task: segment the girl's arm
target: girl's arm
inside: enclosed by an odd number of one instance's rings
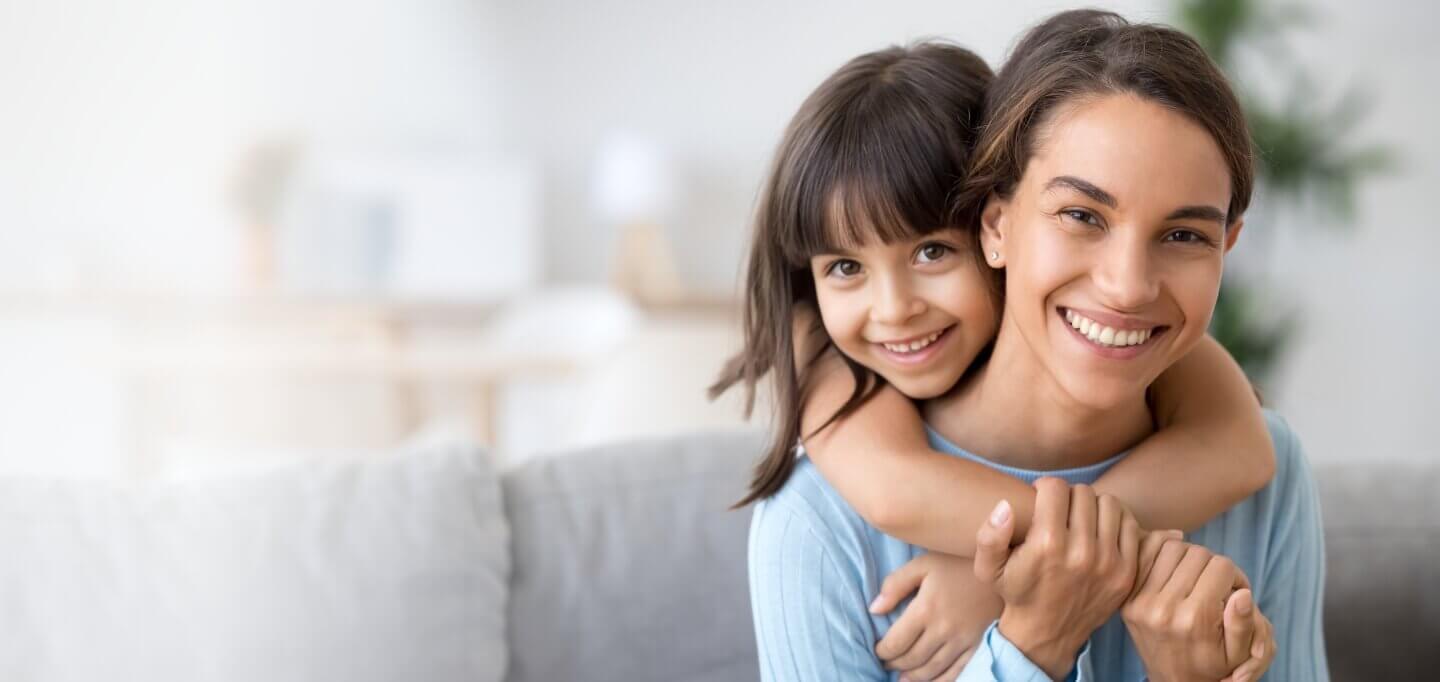
[[[1015,516],[1017,541],[1027,533],[1034,504],[1034,488],[984,465],[934,451],[929,447],[918,407],[889,385],[852,413],[812,435],[851,395],[855,381],[833,347],[815,359],[802,418],[805,450],[826,477],[865,520],[887,534],[933,550],[973,558],[975,533],[1001,498],[1009,501]],[[1274,471],[1273,448],[1254,394],[1240,370],[1218,344],[1208,338],[1156,383],[1157,410],[1162,428],[1098,481],[1095,487],[1122,500],[1146,528],[1196,528],[1264,485]],[[797,355],[814,346],[812,331],[816,323],[796,318]]]
[[[1255,392],[1239,366],[1219,343],[1207,335],[1186,355],[1160,376],[1152,386],[1153,408],[1159,430],[1136,447],[1131,454],[1106,472],[1095,484],[1095,489],[1120,499],[1146,528],[1175,528],[1190,531],[1201,526],[1265,486],[1275,474],[1275,449]]]
[[[855,386],[854,378],[837,350],[832,345],[817,357],[814,350],[827,340],[812,309],[798,308],[794,325],[797,367],[811,366],[800,428],[805,449],[823,475],[866,521],[887,534],[917,545],[958,556],[974,557],[976,529],[1002,499],[1008,500],[1015,513],[1017,539],[1027,532],[1036,494],[1031,486],[984,465],[937,452],[929,447],[919,407],[888,383],[855,411],[817,431],[847,402]]]

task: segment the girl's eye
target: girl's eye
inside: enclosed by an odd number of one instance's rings
[[[1208,244],[1212,241],[1205,235],[1196,231],[1187,229],[1180,229],[1169,233],[1165,236],[1165,241],[1190,244]]]
[[[921,263],[932,263],[943,258],[954,250],[945,244],[935,243],[928,243],[920,247],[917,253],[917,260]]]
[[[840,259],[831,263],[827,268],[827,275],[837,276],[843,278],[850,278],[858,275],[861,270],[861,266],[857,261],[850,259]]]
[[[1095,226],[1100,226],[1098,217],[1088,210],[1075,208],[1061,210],[1060,214],[1070,219]]]

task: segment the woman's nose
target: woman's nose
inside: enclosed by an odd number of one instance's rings
[[[1148,242],[1139,239],[1129,240],[1116,240],[1104,250],[1094,272],[1093,279],[1104,303],[1117,310],[1136,310],[1158,299],[1159,285]]]
[[[896,325],[901,324],[925,311],[924,300],[915,295],[910,284],[902,277],[881,277],[877,279],[871,309],[871,320],[881,324]]]

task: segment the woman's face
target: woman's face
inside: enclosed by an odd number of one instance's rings
[[[1006,304],[1001,343],[1024,343],[1058,387],[1078,403],[1102,409],[1138,398],[1158,375],[1191,349],[1207,329],[1218,293],[1225,254],[1237,238],[1242,222],[1225,225],[1231,192],[1228,168],[1215,141],[1203,128],[1177,112],[1130,94],[1113,94],[1080,99],[1060,107],[1037,133],[1035,150],[1013,195],[1005,200],[993,198],[984,211],[982,239],[986,252],[1000,255],[990,263],[1006,267]]]
[[[973,256],[974,237],[959,230],[948,229],[889,245],[876,241],[854,250],[817,255],[810,260],[819,309],[825,329],[840,351],[881,376],[910,398],[933,398],[949,390],[970,366],[982,348],[994,337],[998,316],[985,274]]]

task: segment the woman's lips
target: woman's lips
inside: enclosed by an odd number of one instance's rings
[[[1061,307],[1056,309],[1061,324],[1067,328],[1072,335],[1093,351],[1104,357],[1116,359],[1127,359],[1140,355],[1153,345],[1156,338],[1161,337],[1170,327],[1166,325],[1127,324],[1108,325],[1085,314]]]

